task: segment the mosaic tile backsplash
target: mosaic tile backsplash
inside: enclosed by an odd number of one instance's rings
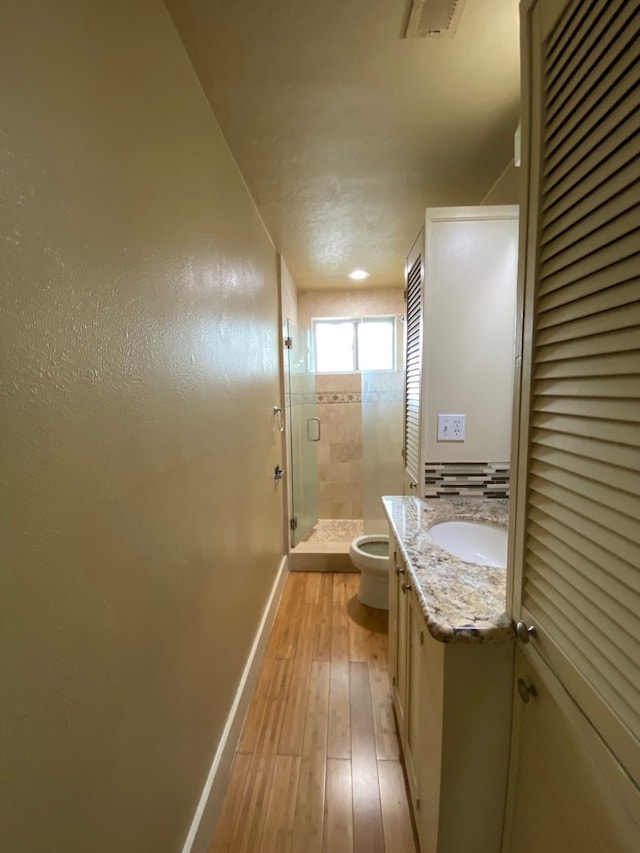
[[[509,498],[510,464],[506,462],[495,462],[427,463],[425,465],[424,496],[429,498],[451,496],[475,496],[487,498]]]

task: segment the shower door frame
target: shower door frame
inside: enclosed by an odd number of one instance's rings
[[[286,319],[287,356],[286,360],[287,382],[286,406],[289,431],[290,544],[294,547],[308,535],[318,520],[318,487],[317,446],[320,434],[316,410],[315,376],[311,330],[300,326],[294,320]],[[309,429],[312,422],[318,424],[317,429]]]

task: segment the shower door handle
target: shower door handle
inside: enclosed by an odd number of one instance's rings
[[[307,419],[307,437],[309,441],[316,442],[320,441],[321,434],[321,430],[320,419],[317,417],[311,417]],[[316,437],[312,437],[310,427],[311,423],[316,423]]]
[[[284,427],[283,412],[281,406],[273,406],[273,413],[275,417],[276,425],[278,431],[282,433],[284,431]]]

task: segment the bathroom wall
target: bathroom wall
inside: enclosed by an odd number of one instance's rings
[[[358,519],[363,517],[362,496],[363,492],[362,395],[360,374],[316,374],[316,410],[322,424],[320,441],[317,446],[318,458],[318,517],[323,518],[337,518]],[[342,291],[303,291],[298,294],[298,317],[300,325],[310,327],[312,318],[327,317],[348,317],[386,315],[403,315],[405,310],[403,285],[396,288],[380,289],[356,288]]]
[[[0,847],[8,853],[54,850],[66,853],[174,853],[182,849],[263,610],[284,554],[282,493],[273,480],[274,465],[282,460],[281,435],[274,430],[272,406],[279,399],[276,253],[240,177],[163,3],[158,0],[67,0],[63,3],[2,3],[0,25],[2,289],[0,293],[0,574]]]
[[[299,323],[310,327],[311,319],[317,317],[349,317],[404,314],[405,307],[404,296],[404,283],[400,272],[398,286],[388,288],[370,288],[362,287],[328,291],[300,291],[298,295]]]
[[[507,166],[481,202],[484,205],[518,204],[520,200],[520,168],[515,166],[513,159]]]
[[[289,271],[284,258],[280,254],[279,258],[280,268],[280,279],[281,295],[282,315],[284,320],[289,319],[298,322],[298,296],[295,283]]]

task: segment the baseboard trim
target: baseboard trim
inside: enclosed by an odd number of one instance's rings
[[[219,811],[233,760],[249,704],[264,657],[268,640],[282,594],[288,571],[288,559],[286,554],[282,560],[251,649],[229,714],[191,825],[182,853],[206,853]]]

